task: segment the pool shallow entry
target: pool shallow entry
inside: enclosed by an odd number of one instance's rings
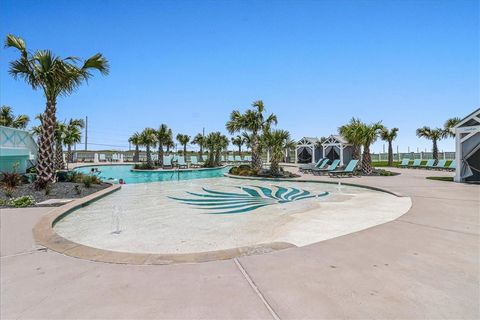
[[[54,229],[61,236],[77,243],[100,249],[125,252],[171,254],[176,253],[192,253],[221,250],[281,242],[301,246],[368,228],[397,218],[408,210],[411,204],[410,198],[401,198],[385,193],[361,188],[320,183],[291,181],[242,180],[222,177],[216,178],[131,184],[125,185],[118,191],[69,214],[55,224]],[[241,209],[246,214],[211,214],[233,212]]]
[[[185,204],[192,205],[198,208],[206,208],[210,209],[212,214],[225,214],[242,213],[254,210],[266,206],[285,203],[305,199],[322,197],[328,195],[328,192],[313,194],[309,191],[298,188],[290,187],[274,186],[270,187],[264,186],[237,186],[235,187],[243,192],[240,193],[218,191],[202,188],[203,193],[186,192],[195,198],[184,198],[168,197],[181,202]]]

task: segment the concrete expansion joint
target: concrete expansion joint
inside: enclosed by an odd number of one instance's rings
[[[256,294],[260,299],[267,309],[271,315],[273,319],[278,320],[280,320],[280,318],[277,313],[276,313],[253,281],[248,274],[241,263],[237,258],[233,259],[236,265],[242,274]]]

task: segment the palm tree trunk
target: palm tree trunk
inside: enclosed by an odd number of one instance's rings
[[[35,184],[37,188],[44,189],[48,183],[54,182],[55,178],[54,165],[54,138],[56,122],[56,102],[48,100],[46,106],[40,130],[38,158],[37,165],[38,174],[37,179]]]
[[[64,160],[63,155],[62,141],[57,141],[55,145],[56,145],[56,147],[55,154],[56,152],[55,159],[55,166],[56,170],[64,170],[65,168]]]
[[[364,148],[362,158],[362,172],[364,175],[368,175],[372,174],[371,157],[370,153],[369,146],[364,146]]]
[[[164,155],[163,148],[163,144],[161,143],[159,143],[158,156],[158,162],[160,167],[164,166],[163,165],[163,153]]]
[[[186,162],[187,153],[186,155],[187,151],[186,149],[186,145],[185,143],[183,150],[183,155],[185,159]]]
[[[238,148],[239,155],[241,158],[241,145],[239,145]]]
[[[68,145],[67,148],[67,162],[69,163],[73,163],[73,154],[71,149],[71,145]]]
[[[202,147],[200,144],[200,149],[198,155],[200,163],[201,162],[203,162],[203,152]]]
[[[438,152],[437,139],[433,139],[433,157],[437,162],[438,160]]]
[[[153,167],[152,162],[150,146],[148,145],[147,144],[146,149],[147,166],[148,168],[152,168]]]
[[[253,134],[252,141],[252,169],[258,171],[260,171],[262,168],[262,161],[261,157],[259,153],[258,138],[255,134]]]
[[[274,158],[272,158],[270,164],[270,173],[275,176],[280,174],[279,162]]]
[[[393,164],[393,148],[392,141],[388,141],[388,166],[392,166]]]
[[[139,146],[137,145],[135,145],[135,151],[133,159],[134,162],[139,162]]]
[[[358,145],[353,145],[352,150],[352,159],[359,160],[360,158],[360,146]]]
[[[215,162],[213,149],[211,149],[209,150],[208,159],[208,165],[209,167],[213,167],[215,166]]]

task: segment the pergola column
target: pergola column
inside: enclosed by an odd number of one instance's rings
[[[311,160],[312,164],[315,163],[315,145],[313,145],[312,148],[312,162]]]
[[[339,147],[340,153],[340,165],[342,166],[344,165],[343,158],[344,154],[343,156],[343,152],[344,146],[342,145],[337,146]]]

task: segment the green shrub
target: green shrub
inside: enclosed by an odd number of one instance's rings
[[[93,184],[100,184],[101,182],[99,178],[93,175],[84,175],[82,179],[82,182],[86,188],[90,188],[92,185]]]
[[[45,191],[45,195],[47,195],[47,196],[51,194],[53,188],[51,184],[47,184],[44,191]]]
[[[70,173],[70,172],[65,170],[61,170],[56,172],[56,178],[58,182],[66,182]]]
[[[1,183],[5,185],[6,187],[10,188],[14,188],[20,184],[22,180],[22,176],[19,174],[15,172],[10,173],[8,172],[2,172],[1,177]]]
[[[0,199],[0,206],[7,206],[9,204],[8,200],[4,199]]]
[[[3,188],[5,189],[3,190],[6,197],[8,198],[12,198],[13,196],[14,189],[9,187],[5,187],[7,188]]]
[[[35,205],[35,200],[30,196],[20,196],[22,197],[18,197],[10,201],[10,205],[16,208],[21,208]]]
[[[38,172],[36,167],[34,166],[30,167],[26,170],[26,173],[35,174],[39,173]]]
[[[139,163],[134,165],[134,169],[141,170],[151,170],[156,169],[152,166],[150,166],[146,163]]]
[[[78,182],[76,183],[82,182],[84,175],[83,173],[75,171],[70,171],[66,174],[65,181],[66,182]]]

